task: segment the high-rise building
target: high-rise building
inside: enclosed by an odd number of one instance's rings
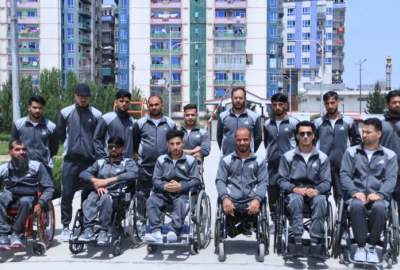
[[[63,71],[64,75],[70,71],[76,74],[79,80],[84,81],[95,81],[99,83],[101,80],[100,74],[101,68],[101,54],[100,50],[101,44],[101,0],[62,0],[62,13],[63,17],[62,30],[63,35],[62,39],[63,53]]]
[[[115,5],[102,5],[101,28],[101,52],[102,58],[101,62],[102,66],[101,71],[101,78],[102,84],[114,84],[115,82],[115,34]]]
[[[61,69],[61,13],[60,0],[17,0],[17,10],[18,54],[20,73],[21,76],[31,76],[34,84],[38,86],[39,80],[39,74],[41,70],[55,68]],[[0,3],[0,85],[10,79],[11,68],[10,41],[10,9],[11,5],[9,0],[2,0]]]
[[[117,6],[116,10],[115,25],[115,34],[116,70],[116,84],[118,88],[126,91],[130,90],[130,86],[129,77],[130,79],[129,73],[132,68],[132,74],[134,70],[133,64],[129,65],[129,47],[130,41],[129,37],[130,33],[129,20],[129,10],[130,1],[126,0],[116,0],[115,2]]]

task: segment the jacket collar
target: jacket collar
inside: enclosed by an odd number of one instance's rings
[[[45,117],[42,117],[38,123],[37,121],[37,125],[44,126],[46,126],[46,121]],[[29,123],[30,125],[35,126],[35,122],[31,121],[30,117],[28,116],[26,116],[26,122],[24,123]]]
[[[301,156],[303,153],[301,152],[299,147],[297,145],[294,151],[295,155],[297,155]],[[311,153],[310,157],[316,155],[318,155],[318,151],[316,147],[314,146],[311,152]]]
[[[356,146],[356,150],[357,152],[361,152],[365,154],[366,152],[366,151],[363,144],[362,143]],[[383,147],[379,144],[378,149],[374,151],[380,153],[384,153]]]
[[[186,155],[184,152],[181,157],[177,160],[177,162],[182,161],[186,161],[187,159]],[[170,161],[168,162],[173,162],[173,160],[170,154],[169,153],[165,156],[165,160]]]
[[[281,120],[282,122],[287,121],[289,120],[289,116],[287,113],[284,118]],[[271,122],[276,123],[276,121],[277,121],[275,117],[271,117]]]
[[[327,113],[322,116],[323,121],[330,121],[330,120]],[[343,115],[340,111],[337,119],[338,120],[343,118]]]
[[[239,116],[248,116],[248,110],[246,107],[243,112],[241,112]],[[234,113],[232,107],[229,111],[230,115],[235,116],[237,115]]]
[[[256,159],[257,157],[254,152],[250,152],[250,155],[244,160],[249,160]],[[241,160],[241,159],[235,150],[232,154],[232,156],[233,158]]]
[[[200,130],[200,128],[197,123],[191,130],[193,131],[198,130]],[[183,131],[187,132],[188,131],[186,126],[184,123],[181,127]]]
[[[167,121],[165,116],[163,114],[160,119],[160,122],[158,123],[163,123]],[[149,122],[153,123],[152,119],[151,119],[150,115],[148,115],[144,116],[146,117],[146,121]]]

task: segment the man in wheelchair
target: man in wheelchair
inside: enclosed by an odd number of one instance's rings
[[[360,262],[379,263],[378,255],[375,247],[380,241],[381,235],[385,228],[387,218],[389,203],[396,184],[397,174],[398,170],[397,157],[394,152],[380,145],[380,140],[382,133],[382,125],[379,119],[375,118],[370,118],[363,122],[362,134],[363,144],[348,148],[343,157],[340,174],[341,185],[345,195],[346,204],[349,210],[349,216],[351,225],[355,240],[358,246],[354,255],[354,260]]]
[[[145,242],[159,243],[163,243],[163,236],[161,230],[163,222],[162,217],[162,211],[167,207],[172,207],[170,230],[166,234],[167,242],[172,243],[177,241],[177,238],[184,223],[185,218],[188,213],[188,206],[189,192],[198,191],[200,184],[199,172],[196,159],[193,156],[184,154],[183,149],[183,140],[184,134],[182,131],[174,129],[169,131],[166,136],[169,153],[160,156],[157,160],[154,171],[153,178],[153,187],[152,192],[146,203],[150,232],[145,234]]]
[[[93,186],[94,190],[90,192],[87,198],[82,205],[84,232],[79,236],[78,240],[84,242],[91,242],[95,240],[96,236],[94,227],[98,215],[99,221],[100,229],[97,236],[97,243],[100,247],[108,244],[108,230],[112,222],[113,204],[113,197],[121,185],[135,180],[138,176],[138,168],[135,162],[131,159],[123,158],[124,140],[119,137],[111,137],[108,141],[108,149],[109,157],[97,161],[87,169],[80,173],[80,178]]]
[[[219,199],[222,203],[223,211],[226,215],[227,233],[231,238],[239,234],[251,235],[251,227],[255,224],[257,215],[260,212],[262,203],[265,198],[268,184],[268,173],[265,158],[257,157],[255,153],[251,151],[251,134],[249,128],[238,128],[235,134],[235,152],[223,157],[220,161],[216,179],[216,185]]]
[[[315,139],[315,126],[312,122],[306,121],[297,123],[295,132],[297,147],[287,152],[282,156],[279,167],[279,177],[277,181],[284,196],[287,207],[293,238],[288,241],[293,243],[289,247],[289,253],[296,257],[303,256],[303,216],[306,203],[311,211],[311,222],[309,231],[311,244],[309,251],[310,256],[319,258],[323,258],[322,250],[322,246],[324,238],[324,222],[327,216],[327,195],[331,188],[331,173],[329,160],[325,154],[314,147]]]
[[[54,191],[54,184],[46,168],[39,162],[28,159],[26,146],[19,140],[12,140],[9,145],[9,152],[11,160],[0,166],[0,184],[3,184],[4,189],[0,194],[0,245],[14,247],[22,246],[21,236],[24,232],[26,218],[28,217],[32,210],[33,204],[36,203],[33,208],[34,214],[38,215],[42,210],[46,208],[48,202],[52,199]],[[18,212],[13,224],[11,226],[7,213],[7,209],[12,205],[18,206]],[[36,199],[36,194],[40,191],[41,193],[40,197]]]

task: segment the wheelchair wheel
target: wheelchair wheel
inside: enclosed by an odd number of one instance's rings
[[[196,237],[199,244],[199,248],[206,248],[209,244],[211,240],[211,208],[210,199],[203,189],[199,194],[197,201],[195,214],[196,232]]]
[[[189,247],[189,253],[192,255],[194,255],[198,254],[199,249],[199,245],[198,242],[194,241],[193,242],[193,238],[190,242]]]
[[[225,247],[225,243],[222,241],[218,243],[218,259],[220,262],[224,262],[226,260]]]
[[[112,242],[112,252],[113,256],[116,256],[114,257],[121,255],[122,253],[121,243],[120,239],[116,239],[116,240]]]
[[[84,248],[84,244],[82,243],[76,243],[70,242],[69,245],[69,250],[74,254],[78,254],[82,252]]]
[[[264,202],[262,207],[261,212],[258,216],[257,220],[259,225],[258,226],[259,242],[264,244],[264,255],[270,254],[269,253],[269,245],[270,241],[269,226],[268,217],[269,215],[267,206]]]
[[[338,204],[338,209],[334,224],[332,243],[332,254],[334,258],[337,258],[340,254],[341,247],[342,227],[343,218],[344,212],[343,214],[344,202],[341,198]]]
[[[398,256],[399,256],[400,242],[400,235],[399,221],[398,210],[398,206],[396,201],[392,199],[391,204],[391,224],[389,242],[390,247],[391,245],[392,254],[394,261],[396,261]]]
[[[328,253],[330,252],[328,251],[332,248],[334,229],[334,225],[335,225],[334,221],[332,205],[328,200],[328,212],[327,229],[327,233],[326,231],[328,241],[327,252]]]
[[[154,245],[149,244],[148,246],[147,244],[147,252],[148,254],[152,254],[156,252],[157,251],[157,247],[158,246]]]
[[[46,244],[42,242],[36,242],[32,243],[32,253],[37,256],[41,256],[45,255],[47,249],[46,248]]]
[[[266,252],[265,244],[263,243],[258,243],[257,250],[257,254],[256,258],[258,262],[264,262],[264,259]]]
[[[40,241],[44,243],[45,244],[47,249],[49,247],[54,238],[55,232],[55,214],[54,207],[52,203],[53,202],[49,202],[45,211],[42,211],[39,217],[37,217],[38,221],[38,229]]]
[[[135,204],[133,198],[130,202],[129,206],[127,207],[125,211],[124,218],[122,221],[122,225],[124,233],[124,235],[128,237],[131,242],[134,243],[137,241],[136,235],[134,222],[135,218]]]
[[[137,192],[134,196],[134,197],[131,203],[133,203],[132,207],[133,213],[133,223],[134,235],[136,239],[135,241],[139,243],[142,243],[146,224],[146,200],[145,195],[140,192]]]

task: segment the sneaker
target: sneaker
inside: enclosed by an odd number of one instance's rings
[[[322,253],[322,245],[320,244],[312,243],[310,246],[309,252],[309,256],[318,259],[323,259],[324,257]]]
[[[98,235],[97,240],[97,245],[102,246],[104,246],[108,244],[108,238],[107,231],[103,230],[101,230]]]
[[[71,231],[68,227],[64,227],[60,235],[59,236],[59,240],[64,242],[68,242],[70,238],[72,232]]]
[[[303,251],[303,245],[299,243],[295,243],[293,252],[293,256],[296,257],[302,257],[304,256]]]
[[[10,247],[19,247],[23,245],[22,241],[19,235],[15,233],[12,233],[9,238],[10,238]]]
[[[365,247],[357,247],[357,248],[354,254],[354,260],[358,262],[365,262],[367,258],[367,256],[366,252]]]
[[[372,263],[379,263],[379,258],[377,253],[376,250],[375,246],[370,246],[367,251],[366,258],[367,262]]]
[[[167,240],[168,243],[172,243],[177,242],[177,234],[174,232],[176,231],[170,230],[167,234],[166,236]]]
[[[95,235],[92,228],[90,227],[89,227],[85,229],[83,233],[79,236],[78,240],[84,242],[90,242],[95,240]]]
[[[162,243],[163,241],[163,237],[160,230],[156,230],[151,233],[146,233],[144,237],[144,241],[146,242],[153,243]]]
[[[1,235],[0,236],[0,246],[6,246],[10,245],[10,240],[8,236],[9,235],[3,234]]]

